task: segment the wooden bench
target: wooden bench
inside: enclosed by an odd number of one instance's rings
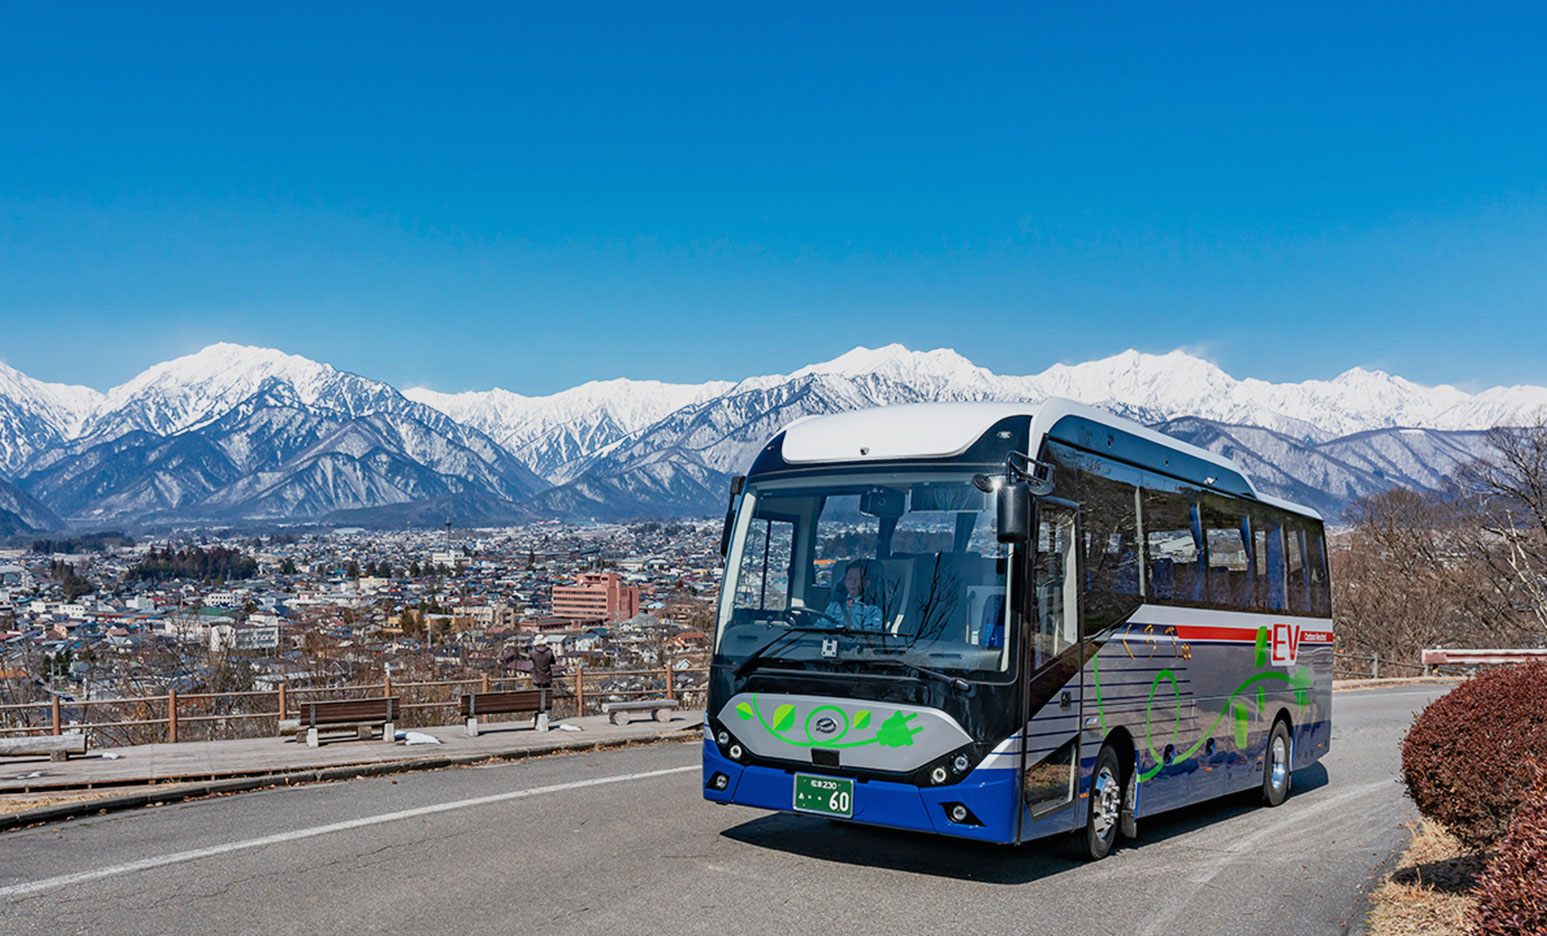
[[[498,691],[465,694],[460,697],[460,712],[465,721],[468,737],[477,737],[479,733],[478,716],[501,714],[534,713],[536,731],[547,731],[549,702],[547,689],[531,689],[530,690]]]
[[[306,733],[306,742],[309,747],[319,747],[319,731],[356,729],[361,740],[369,739],[375,728],[382,728],[382,741],[395,742],[395,722],[400,704],[400,697],[384,697],[371,699],[307,702],[298,704],[299,718],[280,721],[279,728],[280,735]]]
[[[649,711],[653,720],[657,722],[667,721],[662,714],[678,709],[678,701],[670,699],[656,699],[622,702],[611,702],[602,704],[602,712],[609,715],[611,723],[615,725],[627,724],[629,713]]]
[[[87,749],[85,734],[70,734],[68,735],[49,735],[0,738],[0,757],[49,755],[52,761],[66,761],[71,754],[84,755]]]

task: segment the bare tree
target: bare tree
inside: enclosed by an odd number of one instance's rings
[[[1521,427],[1498,427],[1486,433],[1491,455],[1462,466],[1457,473],[1458,484],[1474,503],[1480,534],[1479,551],[1487,557],[1500,601],[1516,613],[1532,620],[1537,642],[1547,639],[1547,416],[1540,416],[1534,424]]]
[[[1342,536],[1333,552],[1335,609],[1341,648],[1349,652],[1374,653],[1394,658],[1411,658],[1424,647],[1473,645],[1491,619],[1485,612],[1490,586],[1486,568],[1473,548],[1475,539],[1463,507],[1432,492],[1395,489],[1360,499],[1348,510],[1353,529]]]
[[[1488,433],[1489,455],[1458,468],[1451,488],[1442,493],[1396,489],[1357,500],[1346,515],[1352,528],[1337,538],[1333,552],[1335,609],[1339,624],[1339,646],[1345,650],[1410,659],[1425,647],[1535,646],[1547,641],[1547,421],[1528,426],[1493,429]]]

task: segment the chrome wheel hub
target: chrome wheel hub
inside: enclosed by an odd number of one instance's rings
[[[1092,825],[1096,835],[1103,840],[1110,836],[1119,818],[1121,803],[1121,785],[1108,767],[1103,766],[1096,776],[1093,786],[1094,794],[1091,799]]]
[[[1277,735],[1272,742],[1269,755],[1270,783],[1275,791],[1283,789],[1287,778],[1288,768],[1287,743],[1283,737]]]

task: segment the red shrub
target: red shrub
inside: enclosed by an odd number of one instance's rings
[[[1483,849],[1502,839],[1533,778],[1527,763],[1534,759],[1547,765],[1547,664],[1535,662],[1499,668],[1467,681],[1435,701],[1417,715],[1402,745],[1402,771],[1408,792],[1422,814],[1442,824],[1468,848]]]
[[[1489,862],[1477,888],[1478,902],[1469,912],[1469,921],[1480,936],[1519,936],[1547,934],[1547,769],[1541,769],[1517,810],[1509,831],[1500,842],[1496,854]]]

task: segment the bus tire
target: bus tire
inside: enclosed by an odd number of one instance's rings
[[[1277,807],[1287,798],[1292,782],[1290,767],[1291,741],[1287,723],[1281,719],[1275,722],[1267,742],[1264,755],[1264,778],[1261,792],[1263,803],[1269,807]]]
[[[1110,853],[1117,839],[1123,803],[1123,773],[1117,753],[1111,745],[1102,745],[1092,769],[1087,821],[1084,829],[1076,835],[1076,850],[1081,857],[1093,861],[1102,859]]]

